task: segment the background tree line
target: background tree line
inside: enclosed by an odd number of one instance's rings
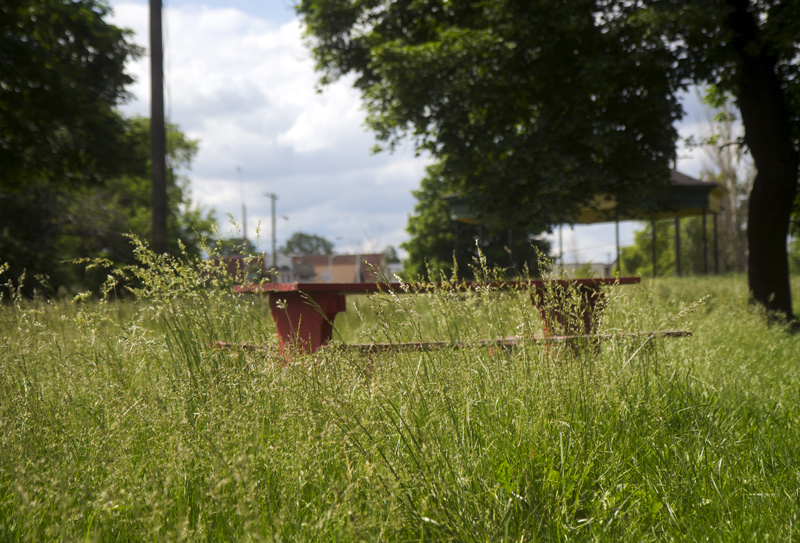
[[[150,239],[152,224],[152,197],[149,166],[150,142],[149,119],[138,117],[125,120],[120,149],[114,154],[120,162],[116,175],[98,179],[90,183],[69,185],[32,180],[17,189],[0,192],[0,258],[9,265],[6,275],[14,284],[25,274],[23,289],[29,295],[35,287],[53,293],[59,290],[94,289],[106,279],[107,271],[98,268],[87,271],[84,264],[75,264],[70,261],[88,258],[104,258],[114,267],[134,263],[129,235],[134,235],[145,241]],[[197,142],[188,138],[174,126],[169,126],[167,139],[169,252],[174,255],[201,256],[201,238],[213,236],[216,224],[212,211],[202,209],[191,200],[188,178],[183,174],[190,165],[197,149]]]
[[[5,275],[13,289],[24,275],[23,291],[95,288],[107,275],[101,270],[89,272],[68,261],[79,258],[104,258],[116,266],[132,262],[132,249],[125,234],[131,233],[148,240],[151,232],[150,153],[149,120],[142,118],[125,118],[116,108],[129,97],[126,88],[133,80],[125,71],[125,62],[142,54],[129,40],[130,32],[107,23],[108,7],[94,0],[7,0],[0,5],[0,261],[8,265]],[[185,174],[197,150],[197,142],[189,139],[174,126],[168,126],[168,177],[170,252],[179,254],[179,239],[191,257],[200,253],[200,237],[211,234],[214,223],[213,214],[192,203]]]

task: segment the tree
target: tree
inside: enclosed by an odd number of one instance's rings
[[[126,130],[122,143],[124,154],[119,159],[123,174],[108,180],[101,187],[91,187],[80,192],[72,200],[74,206],[65,233],[86,242],[84,253],[107,255],[113,262],[132,263],[133,256],[127,234],[133,234],[144,240],[150,239],[152,227],[152,209],[150,149],[150,120],[142,116],[126,120]],[[211,237],[216,224],[212,210],[205,210],[191,200],[190,181],[186,175],[197,152],[199,142],[188,138],[174,123],[166,126],[166,152],[168,204],[167,214],[169,238],[168,252],[176,256],[184,252],[190,259],[201,256],[203,239]],[[87,202],[97,203],[87,206]]]
[[[755,173],[750,160],[736,130],[736,125],[738,117],[735,105],[729,96],[719,96],[712,87],[703,100],[706,106],[707,134],[702,140],[707,158],[702,176],[705,180],[718,183],[727,190],[726,195],[722,202],[722,209],[719,218],[721,238],[720,249],[722,271],[734,270],[744,273],[747,269],[747,246],[746,233],[748,198]]]
[[[401,261],[398,255],[395,246],[389,245],[384,249],[383,253],[386,260],[387,264],[399,264]]]
[[[84,186],[59,186],[46,182],[29,182],[15,192],[0,198],[0,257],[11,266],[7,274],[14,282],[26,272],[28,278],[23,285],[26,294],[42,286],[57,291],[60,287],[97,289],[108,273],[100,269],[86,271],[84,265],[69,265],[66,261],[85,258],[105,258],[114,266],[134,263],[134,258],[129,233],[148,240],[152,223],[149,163],[149,119],[137,118],[127,120],[117,155],[119,175]],[[177,255],[183,251],[191,258],[201,256],[203,238],[211,236],[215,225],[212,211],[204,210],[191,202],[188,179],[181,173],[189,167],[197,149],[197,142],[189,139],[171,124],[168,128],[168,171],[170,252]]]
[[[492,2],[429,0],[383,2],[376,0],[301,0],[297,9],[305,22],[324,83],[353,72],[369,113],[368,122],[389,148],[406,135],[442,162],[444,175],[487,217],[537,230],[567,220],[598,194],[614,194],[623,208],[635,206],[643,192],[667,182],[676,140],[674,124],[683,114],[677,96],[691,84],[713,84],[736,99],[745,126],[745,139],[758,171],[750,196],[748,229],[750,290],[756,301],[792,319],[785,241],[797,186],[800,84],[797,44],[800,33],[800,3],[775,0],[707,0],[703,2],[650,0],[497,0]]]
[[[217,240],[215,249],[219,256],[227,257],[230,256],[250,256],[256,254],[256,248],[249,238],[233,237],[222,239]]]
[[[114,108],[128,96],[125,86],[134,80],[125,72],[125,63],[140,54],[140,50],[127,41],[130,32],[106,23],[108,8],[95,0],[4,0],[0,5],[0,190],[2,195],[14,193],[30,183],[51,183],[60,187],[84,185],[118,172],[117,161],[120,139],[124,133],[124,121]]]
[[[126,62],[140,54],[140,50],[127,41],[130,32],[107,23],[108,8],[95,0],[8,0],[0,3],[0,257],[10,265],[9,276],[16,280],[26,269],[30,280],[35,275],[49,275],[51,285],[68,284],[71,276],[60,262],[74,254],[63,247],[66,210],[71,207],[87,220],[92,213],[87,207],[72,203],[81,191],[100,186],[109,179],[122,175],[126,121],[114,108],[128,97],[125,86],[134,80],[124,71]]]
[[[469,277],[479,257],[478,250],[483,254],[490,266],[503,268],[511,275],[519,275],[526,267],[533,275],[539,271],[539,255],[549,253],[549,244],[545,241],[537,239],[532,232],[525,230],[511,230],[496,226],[482,226],[453,222],[450,217],[450,206],[442,197],[452,192],[447,180],[442,174],[442,164],[436,164],[427,168],[427,173],[421,182],[420,190],[412,192],[419,202],[415,207],[415,215],[409,217],[407,231],[412,238],[400,246],[409,253],[404,265],[403,274],[409,278],[423,277],[433,279],[428,272],[449,276],[457,265],[459,275]]]
[[[321,236],[299,232],[294,232],[286,242],[279,250],[281,253],[306,256],[317,255],[329,255],[333,254],[333,243]]]
[[[677,84],[695,83],[714,84],[721,95],[730,94],[735,98],[744,126],[744,141],[754,161],[757,172],[750,191],[748,207],[748,282],[753,298],[771,310],[793,319],[786,244],[793,204],[797,192],[800,138],[800,87],[797,57],[800,32],[800,4],[792,1],[712,0],[705,2],[662,2],[648,0],[643,7],[627,6],[625,12],[631,24],[655,30],[669,43],[673,61],[671,76]]]

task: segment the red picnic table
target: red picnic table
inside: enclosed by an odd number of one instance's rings
[[[233,289],[238,293],[268,293],[271,316],[275,322],[283,353],[289,347],[296,350],[315,352],[332,338],[332,325],[337,314],[346,310],[346,294],[364,294],[393,291],[398,294],[411,294],[429,291],[441,285],[436,283],[403,284],[399,283],[294,283],[237,284]],[[635,284],[640,282],[640,277],[620,277],[565,280],[536,280],[476,283],[464,282],[456,286],[468,289],[481,287],[499,291],[525,289],[530,290],[532,303],[541,311],[545,336],[551,336],[558,325],[569,333],[591,334],[596,328],[596,320],[599,315],[598,304],[604,300],[604,294],[599,288],[603,286]],[[558,301],[545,307],[545,295],[549,290],[557,297],[568,292],[568,288],[578,288],[583,300],[583,313],[578,322],[570,322],[568,317],[560,312]]]

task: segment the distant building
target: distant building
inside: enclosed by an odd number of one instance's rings
[[[388,268],[385,256],[381,253],[373,254],[349,255],[328,255],[292,256],[292,269],[295,276],[294,281],[302,282],[337,283],[374,282],[381,280],[381,275],[388,275]]]
[[[390,278],[394,271],[386,262],[386,258],[382,253],[354,255],[328,255],[294,256],[277,253],[275,260],[276,270],[270,270],[272,261],[271,255],[254,257],[228,256],[222,258],[222,262],[230,275],[236,277],[236,281],[255,282],[267,279],[280,283],[297,282],[338,283],[373,282],[380,281],[382,274]],[[220,264],[220,259],[214,259],[215,263]]]
[[[228,274],[237,281],[248,282],[256,282],[262,280],[265,276],[266,270],[263,257],[246,257],[235,255],[231,255],[220,258],[214,258],[213,261],[216,267],[224,266]]]
[[[594,262],[580,263],[574,263],[566,262],[562,264],[557,264],[553,267],[565,271],[570,275],[596,277],[608,277],[612,276],[612,271],[616,266],[616,261],[608,264]]]
[[[296,281],[293,267],[292,256],[281,253],[276,253],[276,257],[275,262],[276,268],[275,272],[277,273],[276,282],[283,283],[293,282]],[[267,256],[266,261],[271,264],[272,261],[271,256]]]

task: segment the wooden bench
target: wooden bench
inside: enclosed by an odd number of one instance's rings
[[[282,352],[293,351],[316,352],[332,338],[333,323],[337,314],[346,310],[346,295],[391,292],[399,294],[408,294],[429,292],[443,285],[436,283],[412,284],[390,283],[265,283],[237,285],[234,289],[236,293],[263,293],[269,296],[270,311],[277,328]],[[541,311],[545,337],[555,337],[555,332],[559,331],[562,337],[591,335],[597,331],[597,320],[605,302],[605,296],[600,287],[640,283],[639,277],[621,277],[566,280],[540,280],[476,283],[464,282],[457,286],[467,289],[485,288],[491,291],[528,290],[533,304]],[[578,320],[561,312],[561,299],[569,295],[570,289],[577,289],[581,297],[581,315]],[[546,297],[555,296],[553,303],[545,303]]]

